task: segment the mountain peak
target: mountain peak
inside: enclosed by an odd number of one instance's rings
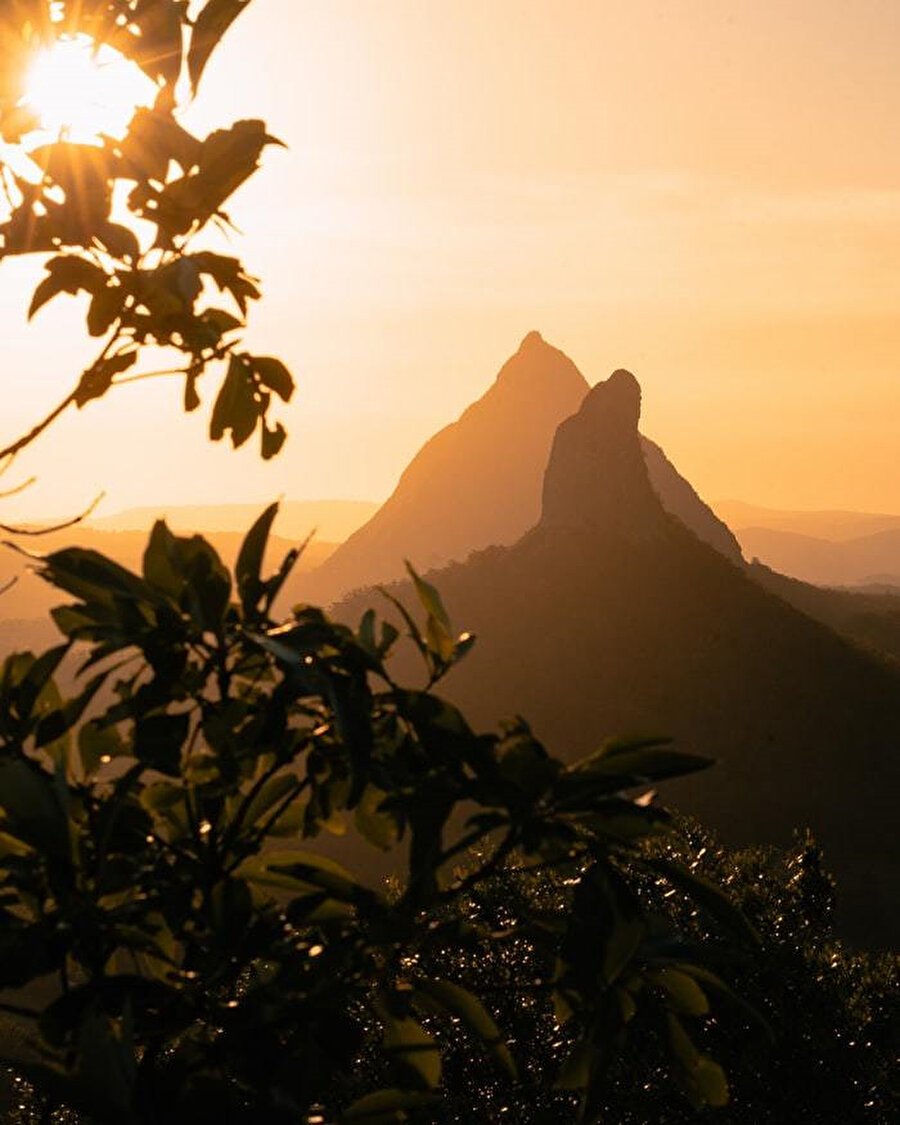
[[[543,338],[540,332],[536,330],[531,330],[522,340],[519,348],[519,352],[543,345],[546,346],[546,342]]]
[[[480,399],[470,405],[457,420],[430,437],[405,469],[393,494],[366,524],[349,537],[305,584],[303,594],[307,600],[330,602],[352,589],[402,577],[404,555],[422,569],[465,558],[472,550],[513,542],[539,521],[543,477],[557,425],[577,410],[589,386],[573,361],[534,331],[528,334]]]
[[[637,433],[641,410],[641,387],[634,375],[626,369],[616,369],[608,379],[595,385],[588,393],[582,405],[582,410],[586,411],[604,427],[614,426]]]
[[[563,400],[570,404],[570,409],[576,409],[587,389],[587,384],[576,366],[566,354],[546,341],[538,331],[532,330],[524,337],[517,350],[503,365],[489,394],[495,391],[505,394],[512,393],[537,394],[554,402]]]
[[[619,368],[606,380],[594,386],[585,398],[579,411],[558,428],[544,482],[542,526],[578,528],[592,526],[608,534],[634,539],[654,538],[665,530],[669,520],[650,482],[638,432],[641,404],[641,387],[632,373]]]

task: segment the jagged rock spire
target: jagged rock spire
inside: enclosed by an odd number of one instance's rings
[[[635,376],[620,368],[589,392],[577,414],[565,421],[557,430],[544,482],[541,527],[598,528],[608,535],[637,539],[653,538],[665,533],[669,520],[650,482],[638,431],[641,403],[641,390]]]

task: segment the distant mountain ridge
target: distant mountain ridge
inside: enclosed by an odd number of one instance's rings
[[[746,527],[737,533],[747,558],[756,558],[776,570],[815,585],[832,586],[900,585],[900,527],[883,529],[862,536],[837,540],[813,537],[792,531],[761,527]]]
[[[842,510],[787,510],[775,509],[736,500],[715,501],[713,506],[718,515],[737,533],[746,528],[764,528],[838,542],[900,528],[900,515]]]
[[[128,509],[113,514],[95,517],[85,523],[84,527],[105,531],[149,530],[157,518],[165,518],[171,527],[179,533],[245,532],[270,500],[256,504],[245,503],[200,505],[161,504]],[[276,532],[283,538],[303,540],[315,529],[317,540],[329,543],[340,543],[370,518],[379,506],[375,501],[327,500],[281,500]]]

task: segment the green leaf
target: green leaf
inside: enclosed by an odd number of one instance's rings
[[[576,1043],[563,1063],[555,1083],[555,1088],[563,1090],[577,1090],[586,1088],[590,1084],[591,1072],[596,1054],[596,1050],[593,1044],[588,1041],[581,1041]]]
[[[447,1011],[459,1018],[469,1031],[481,1041],[491,1055],[514,1081],[517,1077],[517,1070],[514,1061],[497,1025],[478,998],[460,985],[444,980],[426,980],[417,982],[416,989],[430,998]]]
[[[0,673],[0,688],[8,706],[12,705],[11,695],[15,702],[16,717],[23,720],[38,716],[59,705],[60,699],[51,679],[71,647],[67,643],[48,650],[36,658],[30,653],[11,654],[3,663]]]
[[[759,936],[740,909],[732,902],[724,891],[711,882],[693,873],[682,864],[662,858],[648,858],[641,861],[647,866],[661,874],[673,885],[684,892],[726,928],[743,940],[758,946],[760,941]]]
[[[229,573],[213,546],[201,536],[180,537],[173,535],[163,521],[157,521],[153,528],[143,560],[144,575],[148,588],[176,601],[184,612],[189,613],[193,621],[202,628],[217,632],[228,606],[231,592],[231,581]]]
[[[352,905],[377,898],[374,892],[354,881],[350,873],[339,864],[322,855],[300,850],[275,850],[245,860],[235,872],[235,876],[254,884],[292,890],[300,893],[316,889],[323,890],[336,901]]]
[[[102,671],[92,678],[78,695],[65,701],[62,705],[42,718],[35,733],[35,746],[39,748],[51,744],[63,736],[80,718],[109,675],[109,671]]]
[[[725,1106],[729,1100],[729,1091],[727,1079],[721,1067],[707,1055],[700,1053],[694,1045],[677,1016],[669,1012],[667,1019],[670,1045],[678,1066],[678,1073],[687,1096],[696,1108]]]
[[[614,790],[649,784],[654,781],[680,776],[707,768],[713,764],[712,759],[671,750],[664,741],[655,739],[628,743],[613,743],[602,748],[594,754],[569,767],[568,773],[601,781],[606,779],[610,781],[609,789]]]
[[[398,1017],[385,1012],[383,1016],[384,1024],[384,1034],[383,1043],[385,1052],[389,1058],[398,1063],[416,1079],[428,1089],[434,1089],[439,1085],[442,1071],[441,1055],[433,1036],[411,1017]]]
[[[719,976],[703,966],[691,963],[679,962],[673,966],[684,974],[689,975],[709,988],[714,990],[736,1007],[746,1016],[760,1027],[770,1041],[774,1042],[776,1037],[772,1026],[759,1009],[738,994],[723,981]]]
[[[382,850],[387,851],[398,841],[400,833],[396,819],[390,812],[381,810],[380,806],[388,794],[370,783],[365,789],[354,811],[354,818],[357,829],[372,844]]]
[[[255,824],[280,803],[292,792],[300,793],[302,787],[299,778],[293,773],[280,773],[271,778],[264,784],[248,806],[243,823],[248,827]]]
[[[701,1016],[707,1014],[710,1009],[708,998],[697,982],[689,975],[672,968],[667,967],[657,970],[646,971],[646,977],[664,991],[673,1007],[680,1014],[691,1016]]]
[[[78,731],[78,747],[84,774],[88,778],[109,761],[129,752],[116,728],[112,726],[101,726],[94,722],[87,722]]]
[[[450,628],[450,620],[444,607],[439,593],[435,587],[420,577],[407,559],[406,568],[412,579],[419,599],[428,616],[435,618],[448,632]]]
[[[341,1122],[364,1122],[368,1125],[394,1125],[408,1120],[406,1111],[427,1107],[434,1104],[436,1095],[422,1091],[412,1091],[397,1089],[386,1089],[369,1094],[358,1100],[345,1110],[341,1118]]]
[[[704,1104],[714,1108],[720,1108],[726,1106],[731,1098],[727,1078],[722,1067],[707,1055],[702,1055],[693,1074],[693,1082]]]
[[[406,568],[413,581],[418,598],[426,613],[426,634],[430,650],[436,654],[441,662],[448,663],[453,659],[456,647],[451,632],[450,620],[439,593],[435,587],[420,577],[407,559]]]

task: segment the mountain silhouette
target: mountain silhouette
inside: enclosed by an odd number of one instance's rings
[[[897,848],[894,807],[900,727],[900,678],[889,669],[753,581],[744,568],[708,545],[665,510],[651,483],[638,429],[641,389],[629,372],[620,371],[588,392],[577,414],[559,426],[546,469],[541,517],[535,528],[511,547],[492,547],[432,574],[454,621],[479,637],[473,653],[449,675],[443,690],[478,725],[493,726],[499,718],[523,714],[552,749],[570,759],[596,749],[607,736],[650,733],[672,736],[679,747],[718,759],[716,768],[666,786],[663,799],[721,829],[731,841],[788,843],[793,828],[812,827],[840,881],[845,931],[867,941],[897,938]],[[341,604],[337,615],[354,622],[374,597],[372,591]],[[408,583],[391,587],[409,606],[416,600]],[[416,665],[398,656],[398,675],[409,674]]]
[[[729,527],[699,496],[689,481],[680,475],[659,446],[645,436],[641,436],[641,446],[650,481],[665,511],[674,516],[699,538],[735,564],[741,566],[744,562],[741,545]]]
[[[784,510],[768,508],[734,500],[721,500],[714,503],[715,511],[739,535],[747,528],[764,528],[838,542],[873,535],[883,531],[900,529],[900,515],[842,510]]]
[[[329,604],[356,589],[395,579],[404,574],[404,558],[412,559],[421,570],[466,558],[471,552],[488,546],[512,544],[539,521],[544,473],[557,426],[578,411],[590,387],[572,360],[533,331],[526,335],[516,353],[504,364],[490,389],[455,421],[434,435],[410,462],[390,499],[319,567],[305,578],[300,588],[307,602]],[[673,467],[660,447],[643,437],[641,446],[653,486],[666,509],[705,541],[736,562],[742,562],[739,543]]]
[[[740,531],[740,540],[748,557],[755,558],[781,572],[817,585],[844,586],[862,586],[876,583],[900,586],[900,527],[886,529],[870,534],[836,541],[773,528],[749,527]]]

